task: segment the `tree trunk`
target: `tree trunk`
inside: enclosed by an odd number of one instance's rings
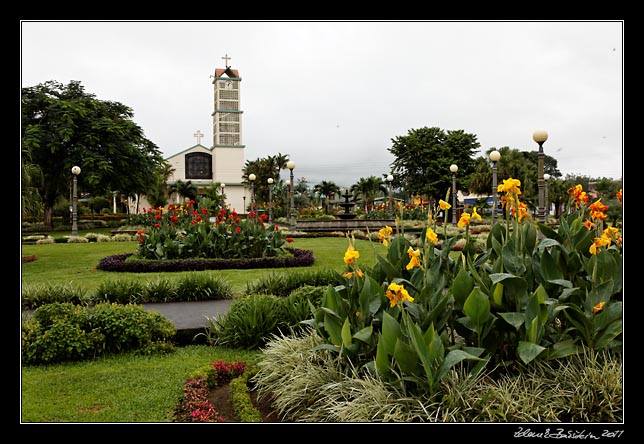
[[[50,229],[53,229],[52,216],[53,212],[53,208],[45,203],[44,208],[43,221],[44,225]]]

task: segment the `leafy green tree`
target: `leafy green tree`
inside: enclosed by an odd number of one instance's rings
[[[170,194],[174,193],[178,194],[181,198],[189,200],[195,200],[196,202],[198,192],[197,187],[190,180],[186,181],[178,180],[174,184],[170,186]]]
[[[324,199],[325,214],[328,214],[329,208],[329,200],[330,196],[340,191],[340,188],[332,181],[322,181],[314,186],[313,190],[318,193],[320,197]]]
[[[353,194],[362,199],[365,204],[365,210],[370,211],[375,198],[381,193],[385,195],[387,194],[388,190],[383,178],[374,176],[370,176],[366,178],[360,178],[357,183],[353,184],[350,189]]]
[[[466,133],[462,130],[444,131],[436,127],[424,127],[419,129],[412,129],[404,136],[399,136],[392,139],[392,145],[388,150],[395,158],[391,165],[394,178],[392,185],[396,187],[403,187],[408,196],[418,194],[427,196],[432,200],[444,199],[447,191],[452,188],[452,177],[449,165],[456,164],[459,169],[457,175],[457,188],[466,190],[468,186],[467,179],[474,170],[474,165],[473,155],[480,146],[475,135]]]
[[[146,194],[146,198],[152,207],[155,208],[163,207],[168,204],[168,192],[167,181],[174,172],[174,168],[165,160],[161,165],[158,166],[155,172],[155,180]],[[138,199],[137,204],[138,206]]]
[[[33,164],[40,166],[44,180],[37,187],[44,206],[43,221],[47,226],[52,227],[52,209],[58,199],[68,193],[72,175],[70,170],[75,164],[81,168],[81,173],[78,177],[79,190],[94,195],[101,195],[117,190],[131,196],[145,192],[154,181],[154,169],[164,160],[157,146],[145,137],[142,129],[134,122],[132,109],[118,102],[98,100],[94,95],[85,92],[79,81],[71,81],[67,86],[52,80],[32,87],[21,88],[21,133],[23,150],[30,150]]]
[[[23,146],[21,162],[21,211],[22,217],[37,217],[42,215],[42,204],[38,190],[38,186],[43,180],[41,168],[31,162],[31,153]]]
[[[242,175],[244,182],[249,183],[248,178],[250,174],[255,174],[256,179],[253,185],[256,203],[260,204],[269,201],[268,178],[273,178],[276,184],[280,181],[280,171],[286,169],[286,165],[289,159],[288,155],[279,154],[263,158],[259,158],[251,161],[246,161],[242,171]]]

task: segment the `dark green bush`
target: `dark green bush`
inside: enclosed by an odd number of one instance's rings
[[[285,321],[287,325],[294,328],[301,327],[300,322],[314,317],[311,311],[310,304],[317,308],[320,304],[324,293],[327,287],[306,285],[293,291],[283,302],[284,308],[286,315]]]
[[[176,332],[175,328],[171,321],[156,312],[147,312],[139,305],[121,305],[114,303],[102,303],[92,307],[76,306],[70,303],[55,303],[42,306],[35,310],[32,317],[22,322],[22,364],[33,365],[82,360],[105,354],[132,351],[143,353],[172,350],[173,345],[169,342]]]
[[[54,285],[35,285],[22,288],[22,306],[26,309],[34,309],[42,305],[58,302],[69,302],[76,305],[81,305],[89,303],[90,297],[88,297],[80,287],[69,284],[60,285],[56,284]]]
[[[200,273],[190,273],[180,280],[176,289],[176,300],[181,301],[201,301],[208,300],[233,299],[233,289],[231,284],[224,279],[218,276]]]
[[[227,313],[210,320],[209,341],[216,345],[220,345],[233,348],[252,349],[259,349],[270,339],[272,335],[280,333],[280,328],[285,330],[288,328],[285,321],[288,317],[283,303],[284,299],[274,295],[249,295],[234,301],[231,305]]]
[[[246,294],[272,294],[278,296],[286,297],[291,294],[294,290],[306,285],[313,286],[321,286],[325,287],[329,284],[335,286],[345,282],[340,274],[334,270],[329,268],[321,268],[323,269],[308,270],[280,273],[272,273],[252,283],[248,283],[246,289]]]
[[[142,303],[145,291],[145,284],[139,280],[128,280],[123,279],[119,280],[108,280],[99,284],[95,293],[95,300],[98,302],[113,302],[123,304],[136,303]]]

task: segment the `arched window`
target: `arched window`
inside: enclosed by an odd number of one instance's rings
[[[185,168],[186,174],[186,179],[212,179],[212,155],[205,153],[190,153],[185,156],[185,160],[186,164]]]

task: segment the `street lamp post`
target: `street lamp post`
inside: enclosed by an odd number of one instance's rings
[[[545,192],[544,190],[545,213],[545,217],[544,215],[545,222],[548,222],[549,218],[550,210],[549,198],[548,193],[548,183],[551,176],[548,174],[544,174],[544,186]]]
[[[489,157],[492,162],[492,187],[493,197],[492,220],[492,224],[494,225],[496,221],[497,205],[497,193],[498,189],[497,182],[497,162],[501,156],[500,151],[495,150],[490,153]]]
[[[252,219],[253,219],[254,222],[256,220],[255,207],[254,183],[256,179],[256,175],[251,173],[248,177],[248,178],[250,182],[251,190],[251,203],[250,210],[253,215]]]
[[[458,167],[455,163],[450,166],[450,170],[452,174],[452,194],[453,198],[452,211],[452,222],[455,226],[457,224],[456,205],[457,200],[456,197],[456,172],[458,171]]]
[[[78,236],[77,218],[78,220],[77,211],[77,177],[81,171],[80,167],[74,165],[71,170],[73,177],[73,186],[72,209],[72,229],[71,236]]]
[[[290,229],[289,227],[291,233],[295,231],[295,218],[294,195],[294,177],[293,170],[296,165],[291,159],[287,163],[287,167],[290,171]]]
[[[544,204],[545,199],[544,168],[544,162],[543,143],[547,140],[548,136],[547,132],[544,130],[538,130],[533,133],[533,140],[539,145],[538,160],[538,218],[541,222],[545,222],[545,206]]]
[[[389,202],[389,211],[393,212],[392,190],[392,187],[393,175],[389,174],[386,178],[387,182],[388,182]]]
[[[222,205],[222,209],[224,209],[226,208],[225,201],[225,197],[224,190],[226,185],[225,183],[221,183],[220,185],[221,189]]]
[[[269,192],[269,224],[272,224],[273,217],[272,206],[273,206],[272,199],[272,186],[274,182],[274,178],[268,178],[267,180]]]

